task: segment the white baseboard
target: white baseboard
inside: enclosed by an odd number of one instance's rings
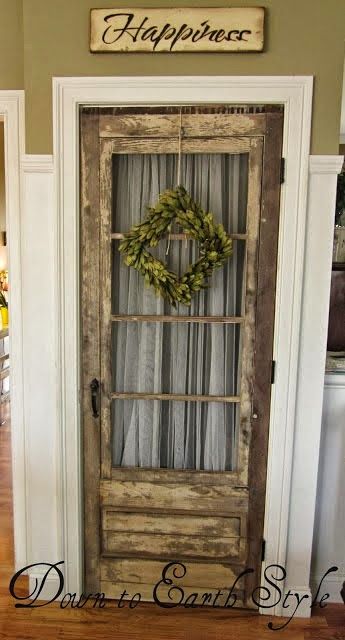
[[[290,591],[291,595],[286,601],[286,608],[281,608],[281,616],[286,617],[290,617],[293,615],[294,618],[307,618],[311,617],[311,606],[313,598],[311,588],[309,587],[299,587],[289,586],[284,589],[284,601]],[[299,605],[295,595],[293,594],[298,594]]]
[[[274,606],[273,601],[277,599],[277,594],[272,592],[272,605],[269,607],[270,601],[265,601],[265,608],[260,609],[260,613],[264,615],[273,617],[274,616],[290,618],[311,618],[311,607],[313,600],[312,590],[308,586],[300,587],[290,586],[285,587],[283,591],[282,596],[278,604]],[[289,591],[290,594],[288,598]]]
[[[61,594],[56,597],[59,591],[60,585],[61,585],[59,577],[56,575],[47,576],[43,585],[42,583],[45,573],[29,573],[29,597],[32,601],[37,599],[37,604],[41,601],[54,601],[52,600],[61,601],[66,592],[63,588]]]
[[[323,594],[329,594],[329,598],[325,600],[324,604],[331,603],[344,603],[340,594],[343,584],[345,580],[345,575],[340,575],[336,576],[328,576],[323,580],[322,585],[322,593],[320,593],[321,598]],[[314,575],[311,580],[311,587],[314,595],[323,576],[318,576]]]

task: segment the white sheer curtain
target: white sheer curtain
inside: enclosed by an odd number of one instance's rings
[[[113,326],[113,386],[115,391],[215,395],[232,395],[238,392],[240,333],[239,325],[228,325],[193,323],[121,322]],[[236,436],[236,406],[226,403],[129,400],[115,400],[112,409],[113,433],[113,464],[117,466],[164,467],[179,469],[204,469],[218,471],[232,469]],[[195,296],[190,308],[181,305],[178,309],[172,308],[150,288],[146,290],[142,277],[134,270],[124,265],[115,241],[113,249],[113,312],[117,314],[174,315],[240,315],[242,307],[244,256],[244,242],[234,242],[234,253],[226,267],[213,274],[210,288]],[[211,211],[229,233],[245,233],[247,196],[247,155],[195,154],[183,156],[181,182],[198,202],[207,210]],[[159,194],[166,188],[175,186],[177,162],[176,155],[142,155],[114,156],[113,181],[113,231],[124,232],[144,217],[146,205],[155,203]],[[191,241],[172,240],[166,256],[167,243],[165,239],[155,251],[160,258],[167,261],[170,268],[181,274],[198,256],[197,246]]]

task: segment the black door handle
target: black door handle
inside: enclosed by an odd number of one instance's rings
[[[95,418],[99,417],[98,408],[98,403],[99,389],[100,385],[98,380],[95,378],[91,381],[90,385],[91,393],[91,398],[92,414]]]

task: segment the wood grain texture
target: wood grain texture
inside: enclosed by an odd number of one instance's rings
[[[102,517],[102,526],[104,531],[121,532],[128,532],[150,534],[162,534],[192,536],[217,536],[221,531],[222,537],[237,537],[241,535],[241,521],[240,517],[234,517],[198,516],[185,514],[181,515],[176,514],[170,515],[159,513],[154,514],[150,513],[118,511],[110,509],[104,509]]]
[[[135,556],[140,570],[149,557],[156,562],[177,557],[198,559],[215,568],[220,558],[235,565],[250,558],[258,576],[260,564],[260,548],[262,533],[262,502],[256,504],[255,498],[265,482],[266,466],[261,454],[266,442],[255,439],[256,455],[263,466],[258,469],[258,478],[253,472],[248,484],[248,462],[250,453],[253,404],[255,337],[261,330],[255,315],[260,278],[258,261],[260,237],[260,220],[265,212],[261,205],[262,173],[269,170],[267,158],[263,166],[263,146],[271,161],[279,165],[280,149],[275,138],[269,145],[267,137],[273,135],[267,124],[270,114],[244,116],[239,121],[236,129],[236,116],[231,116],[231,135],[226,138],[226,120],[230,115],[212,113],[184,115],[186,125],[190,122],[189,137],[184,135],[182,151],[197,153],[249,153],[248,226],[245,234],[247,257],[246,268],[246,298],[240,324],[244,324],[242,333],[243,359],[240,395],[227,397],[166,394],[121,393],[110,390],[111,368],[111,323],[120,319],[111,316],[111,283],[110,254],[112,237],[119,234],[111,234],[112,190],[112,154],[117,153],[164,153],[177,151],[178,140],[166,132],[176,125],[176,114],[150,112],[149,116],[141,111],[131,120],[133,114],[109,115],[99,128],[104,133],[106,125],[107,136],[99,137],[94,147],[94,156],[100,163],[100,173],[92,176],[100,181],[99,194],[100,220],[99,236],[100,320],[100,350],[102,390],[102,480],[100,484],[100,503],[104,514],[112,510],[111,527],[107,515],[102,532],[103,555],[112,554],[119,557],[108,559],[110,563]],[[139,399],[241,403],[241,410],[238,443],[238,464],[234,472],[221,473],[142,469],[111,469],[111,446],[110,399]],[[229,536],[221,520],[226,516],[240,520],[238,537]],[[253,490],[250,507],[253,511],[251,531],[247,533],[248,494]],[[275,173],[271,182],[264,180],[263,185],[279,194],[279,185]],[[268,339],[264,359],[271,358],[271,344]],[[204,535],[203,528],[213,519],[212,531]],[[269,414],[265,413],[263,428],[268,434]],[[266,294],[272,297],[270,305],[274,304],[274,290],[272,286]],[[109,127],[113,120],[117,134],[113,137]],[[274,202],[274,216],[280,210],[277,198]],[[266,385],[265,407],[270,395],[270,388]],[[262,135],[253,135],[254,122]],[[164,316],[151,321],[172,321]],[[185,531],[180,523],[178,518],[185,518]],[[172,532],[174,519],[178,522],[177,530]],[[273,227],[272,238],[276,239],[277,227]],[[273,320],[271,316],[270,323],[273,332]],[[262,338],[261,349],[266,348]],[[212,118],[216,128],[212,130]],[[247,551],[248,542],[252,551]]]
[[[234,115],[239,115],[262,116],[268,113],[284,113],[284,106],[276,104],[229,103],[206,102],[206,103],[175,105],[177,104],[148,106],[139,104],[135,105],[116,106],[110,105],[99,107],[83,105],[82,110],[84,114],[93,113],[96,108],[101,116],[109,115],[113,116],[134,115],[147,115],[148,113],[157,115],[166,114],[179,114],[182,110],[182,114],[201,115],[210,114],[215,115],[219,114]]]
[[[264,114],[255,115],[203,114],[193,114],[183,113],[182,120],[183,138],[209,137],[211,135],[218,137],[228,137],[232,135],[241,136],[252,136],[263,135],[266,128],[266,119]],[[122,137],[177,138],[179,134],[180,114],[143,114],[131,115],[100,115],[100,137],[108,137],[113,138]]]
[[[141,602],[135,609],[130,609],[127,600],[120,609],[115,602],[108,602],[104,609],[94,609],[92,600],[83,609],[69,609],[61,610],[57,604],[41,609],[36,609],[33,616],[26,610],[14,609],[13,602],[7,595],[1,598],[0,612],[1,620],[0,632],[4,640],[79,640],[143,640],[272,640],[272,632],[267,625],[272,620],[270,616],[261,616],[254,611],[205,607],[187,608],[180,606],[174,609],[163,609],[152,603]],[[277,631],[275,637],[286,640],[344,640],[344,617],[342,605],[328,605],[317,617],[309,619],[295,619],[282,631]],[[331,611],[339,611],[339,625],[331,626],[328,622],[327,617]],[[273,623],[278,626],[285,623],[286,619],[273,618]],[[134,584],[130,596],[138,592],[138,587]],[[128,584],[119,585],[119,589],[124,590]],[[108,586],[106,582],[101,582],[104,589]],[[118,593],[114,593],[114,597],[119,597]],[[151,594],[148,590],[147,597]]]
[[[258,530],[263,532],[264,520],[268,445],[270,414],[271,384],[274,330],[276,275],[277,271],[280,198],[280,173],[283,133],[283,114],[268,114],[263,163],[262,194],[262,209],[260,223],[260,237],[258,262],[256,324],[256,341],[254,357],[254,382],[252,396],[253,410],[257,416],[251,437],[251,445],[249,451],[249,484],[250,488],[248,534],[250,541],[247,564],[256,568],[256,572],[247,578],[247,592],[251,592],[258,582],[261,568],[257,561],[261,554],[261,540],[255,534]]]
[[[177,401],[202,402],[236,403],[240,403],[240,396],[226,396],[204,395],[196,395],[190,394],[186,395],[182,394],[166,393],[155,393],[133,392],[111,392],[111,398],[114,399],[148,400]]]
[[[182,233],[170,233],[169,236],[170,240],[175,241],[173,240],[178,240],[191,242],[195,242],[195,240],[186,234]],[[233,240],[237,241],[241,240],[245,241],[247,238],[247,234],[233,233],[228,233],[228,236]],[[125,234],[116,232],[111,234],[111,238],[114,240],[120,240],[125,238]]]
[[[237,317],[225,316],[185,316],[181,315],[177,316],[153,315],[112,315],[112,322],[153,322],[176,323],[204,323],[211,324],[209,323],[228,324],[240,324],[244,322],[244,318],[239,316]]]
[[[102,506],[131,507],[152,510],[159,508],[173,511],[184,510],[190,514],[206,513],[213,514],[226,514],[231,515],[246,512],[248,505],[248,492],[244,489],[223,485],[219,486],[181,483],[168,483],[134,482],[129,481],[101,481],[100,486],[101,502]]]
[[[159,561],[152,559],[146,559],[139,563],[137,559],[129,558],[125,559],[101,558],[101,580],[117,583],[138,583],[155,585],[161,579],[163,570],[166,566],[166,562]],[[216,564],[212,564],[212,572],[210,572],[210,563],[197,562],[189,562],[186,566],[186,572],[184,577],[179,569],[179,585],[194,587],[199,584],[201,588],[212,587],[221,589],[232,585],[243,569],[242,565]],[[167,573],[169,578],[172,574],[173,568]]]
[[[2,380],[9,376],[10,374],[10,367],[7,367],[0,371],[0,380]]]
[[[100,142],[100,233],[99,237],[100,249],[99,281],[100,295],[100,305],[99,309],[100,319],[100,349],[102,394],[101,395],[101,477],[110,479],[111,475],[112,458],[111,435],[112,426],[111,421],[111,388],[112,376],[111,321],[112,284],[111,263],[111,243],[112,199],[112,155],[109,145]]]
[[[11,442],[10,419],[10,407],[9,403],[4,403],[1,408],[3,421],[5,420],[4,424],[0,426],[0,526],[0,585],[1,589],[7,586],[6,577],[12,569],[14,562],[13,527],[13,504],[11,466]]]
[[[138,154],[142,153],[163,154],[173,153],[177,154],[179,150],[179,139],[153,138],[136,138],[104,138],[102,141],[105,152],[115,154]],[[248,153],[250,149],[250,138],[240,137],[222,138],[206,138],[202,139],[198,138],[182,139],[182,153],[193,153],[197,154],[206,153],[222,153],[237,154]]]
[[[95,145],[98,145],[98,112],[87,115],[81,115],[81,157],[80,194],[81,218],[80,229],[82,250],[81,255],[81,346],[83,438],[84,476],[84,504],[85,566],[86,588],[91,591],[96,590],[99,583],[99,565],[100,543],[99,533],[100,523],[98,488],[100,475],[100,419],[92,416],[90,397],[90,384],[93,378],[100,380],[101,375],[100,366],[99,337],[100,328],[99,307],[99,159],[94,152]]]
[[[239,538],[234,538],[215,536],[196,536],[178,534],[134,533],[128,531],[124,533],[109,531],[103,531],[103,542],[102,549],[103,555],[114,555],[122,557],[132,556],[138,558],[138,563],[143,558],[149,557],[153,558],[162,557],[168,561],[177,559],[181,560],[203,558],[208,560],[229,561],[243,559],[241,551],[246,543]]]
[[[143,482],[158,483],[162,484],[166,483],[181,483],[205,485],[223,485],[232,486],[236,485],[237,471],[218,472],[194,470],[159,469],[132,467],[133,468],[119,467],[112,467],[112,480],[117,481],[124,481],[129,479],[133,482]],[[247,493],[247,488],[242,489],[244,494]]]
[[[248,486],[248,462],[251,443],[252,415],[253,411],[252,396],[254,372],[254,355],[256,347],[256,315],[259,229],[261,209],[262,171],[263,149],[263,138],[251,138],[251,150],[249,156],[248,179],[247,214],[247,235],[245,264],[244,275],[245,281],[243,289],[242,311],[245,321],[241,331],[241,346],[242,350],[240,372],[240,392],[241,400],[238,427],[237,468],[239,476],[238,483],[244,486]]]
[[[159,602],[177,605],[180,601],[182,605],[189,599],[189,603],[195,602],[195,606],[203,606],[203,603],[208,608],[212,607],[215,598],[218,606],[225,606],[227,600],[229,595],[229,591],[219,592],[219,587],[184,586],[182,591],[171,591],[169,596],[170,587],[163,585],[157,591],[157,595]],[[125,591],[130,595],[124,596],[126,601],[136,593],[140,593],[143,600],[147,602],[154,602],[153,593],[154,585],[143,583],[131,583],[130,586],[127,582],[114,584],[114,583],[106,581],[101,581],[101,590],[108,595],[109,598],[119,599],[121,594]],[[243,607],[243,591],[238,591],[234,591],[237,597],[235,608],[239,608]],[[180,582],[176,581],[178,586]],[[129,591],[129,585],[131,590]]]

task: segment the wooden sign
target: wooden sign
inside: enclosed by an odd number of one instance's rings
[[[90,47],[92,52],[231,52],[262,51],[264,40],[264,9],[259,7],[251,8],[193,8],[145,9],[141,8],[91,9],[91,42]]]

